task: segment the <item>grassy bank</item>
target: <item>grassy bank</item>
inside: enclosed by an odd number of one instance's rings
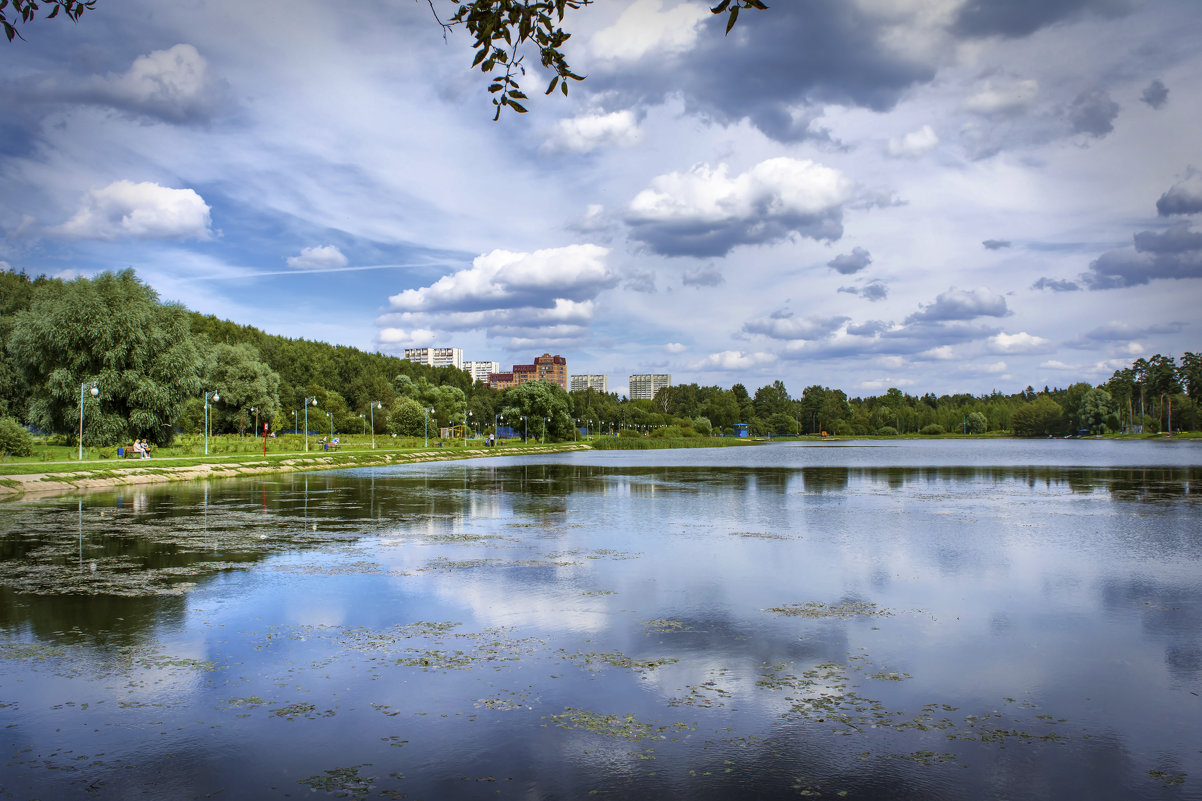
[[[592,447],[599,450],[635,450],[658,449],[698,448],[741,446],[753,444],[751,440],[731,438],[665,438],[643,437],[608,437],[599,439],[591,443]]]
[[[339,451],[316,449],[313,441],[307,453],[301,436],[298,451],[274,450],[270,439],[267,454],[263,455],[261,439],[256,450],[240,446],[248,440],[219,442],[210,439],[210,454],[194,453],[185,441],[172,449],[158,449],[152,459],[121,459],[112,454],[90,459],[86,448],[84,461],[78,459],[78,448],[67,454],[54,446],[35,448],[35,456],[18,458],[9,457],[0,463],[0,497],[8,499],[32,493],[51,494],[83,489],[271,473],[387,465],[486,457],[550,453],[588,448],[585,443],[527,444],[512,442],[488,449],[481,441],[439,445],[434,440],[428,448],[422,439],[415,442],[377,439],[377,448],[372,450],[369,437],[365,442],[345,441]],[[288,438],[282,438],[275,443],[286,446]]]

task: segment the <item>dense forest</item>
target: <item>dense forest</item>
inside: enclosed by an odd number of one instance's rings
[[[10,270],[0,274],[0,416],[8,426],[19,425],[76,442],[81,414],[86,415],[85,444],[104,445],[141,437],[162,446],[179,434],[203,430],[207,407],[213,432],[248,434],[268,423],[273,431],[307,430],[321,434],[374,432],[420,437],[427,422],[432,430],[467,424],[470,431],[488,433],[497,425],[549,440],[573,439],[573,429],[669,437],[710,436],[746,423],[753,435],[785,435],[827,432],[838,435],[876,435],[1004,432],[1024,436],[1143,431],[1196,429],[1196,409],[1202,388],[1202,356],[1196,353],[1140,359],[1097,386],[1082,381],[1063,388],[1026,389],[1013,394],[908,395],[893,387],[880,396],[849,397],[841,390],[813,384],[794,399],[780,379],[751,392],[741,383],[728,388],[687,384],[660,389],[654,400],[633,401],[592,390],[567,394],[552,384],[536,383],[500,391],[472,381],[466,372],[450,367],[436,368],[354,348],[276,336],[164,302],[130,270],[65,281]]]

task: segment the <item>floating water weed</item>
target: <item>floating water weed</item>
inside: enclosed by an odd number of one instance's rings
[[[650,739],[668,739],[667,734],[692,730],[694,727],[682,722],[662,725],[641,721],[632,713],[624,715],[598,713],[566,706],[564,713],[551,715],[550,719],[554,724],[563,728],[583,729],[606,737],[634,742]]]

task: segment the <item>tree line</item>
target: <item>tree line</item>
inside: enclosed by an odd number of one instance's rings
[[[254,434],[266,423],[272,431],[304,431],[330,435],[362,432],[412,437],[464,425],[473,433],[513,430],[517,435],[560,441],[580,436],[578,431],[677,438],[731,433],[741,423],[755,436],[811,434],[873,435],[1005,432],[1025,436],[1196,428],[1196,413],[1202,385],[1202,357],[1195,353],[1139,359],[1098,386],[1081,381],[1064,388],[1025,389],[1015,394],[909,395],[894,387],[879,396],[849,398],[843,391],[814,383],[794,399],[779,379],[752,392],[740,383],[727,388],[686,384],[662,388],[653,400],[631,400],[593,390],[568,393],[554,385],[536,382],[500,391],[472,381],[467,372],[451,367],[436,368],[346,346],[277,336],[164,302],[130,270],[67,281],[10,270],[0,274],[0,429],[27,426],[76,444],[81,413],[86,420],[83,444],[100,447],[143,438],[156,445],[169,445],[177,434],[203,431],[207,410],[213,433]]]

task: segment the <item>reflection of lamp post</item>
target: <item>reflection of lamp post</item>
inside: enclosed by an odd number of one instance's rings
[[[211,433],[211,422],[210,399],[214,402],[218,402],[220,398],[218,391],[214,391],[210,393],[208,392],[204,393],[205,401],[204,407],[205,413],[205,454],[209,455],[209,437]]]
[[[306,397],[304,404],[305,406],[305,414],[304,418],[305,428],[305,451],[309,452],[309,432],[307,420],[307,413],[310,405],[317,407],[317,400],[316,396]]]
[[[374,426],[374,410],[378,408],[382,408],[382,403],[377,401],[369,406],[371,415],[372,435],[372,448],[375,449]]]
[[[79,460],[82,460],[83,450],[83,433],[84,411],[85,392],[88,382],[81,382],[80,420],[79,451]],[[94,397],[98,396],[99,392],[96,381],[91,382],[90,394]]]

